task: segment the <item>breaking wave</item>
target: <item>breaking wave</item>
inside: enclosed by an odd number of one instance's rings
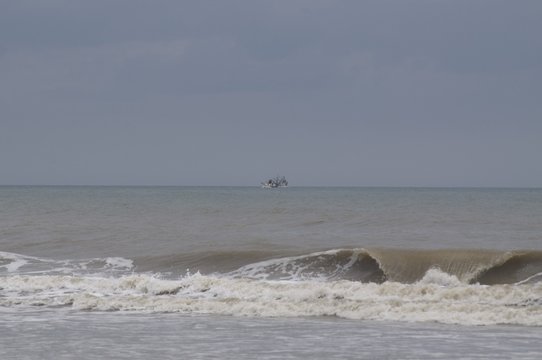
[[[179,262],[171,261],[178,266],[205,272],[216,272],[236,277],[244,277],[263,280],[345,280],[381,283],[388,281],[404,283],[413,283],[423,278],[429,270],[435,268],[454,276],[464,283],[478,283],[486,285],[503,284],[513,284],[521,282],[535,282],[542,279],[542,251],[513,251],[471,250],[416,250],[394,249],[359,249],[336,249],[292,256],[277,256],[271,253],[241,252],[208,253],[190,256],[191,262],[187,262],[183,259],[172,257]],[[266,258],[260,261],[254,261],[258,256]],[[209,264],[213,264],[215,268],[209,271]]]
[[[170,312],[272,317],[331,316],[353,319],[411,321],[430,321],[469,325],[511,324],[542,327],[542,253],[537,251],[435,250],[335,249],[307,254],[267,258],[271,253],[229,253],[230,263],[224,253],[168,257],[167,269],[185,264],[188,258],[194,266],[211,260],[223,259],[217,267],[228,270],[209,273],[191,272],[173,276],[157,271],[140,271],[145,259],[137,261],[114,257],[80,260],[54,260],[0,252],[0,308],[4,311],[23,308],[66,308],[89,311]],[[231,266],[248,259],[263,258],[231,270]],[[148,259],[146,265],[157,264],[157,258]]]
[[[462,282],[468,284],[478,283],[484,285],[531,283],[542,281],[542,251],[507,251],[458,249],[436,250],[392,249],[373,249],[355,248],[353,249],[334,249],[306,254],[285,256],[277,252],[247,251],[213,252],[178,254],[150,257],[144,257],[133,260],[116,257],[70,260],[55,260],[4,252],[0,252],[0,274],[40,274],[44,275],[104,273],[109,275],[130,273],[135,271],[168,274],[178,276],[188,271],[232,277],[262,280],[312,280],[327,281],[344,280],[380,283],[388,281],[410,284],[419,281],[432,269],[437,269],[444,273],[454,276]]]

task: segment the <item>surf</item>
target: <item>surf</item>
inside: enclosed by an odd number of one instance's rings
[[[2,278],[0,306],[4,311],[32,308],[66,308],[77,311],[115,311],[145,313],[207,314],[252,317],[313,317],[330,316],[353,320],[398,321],[419,322],[428,321],[453,324],[478,325],[512,324],[530,326],[542,326],[542,284],[520,285],[473,285],[465,284],[455,277],[432,268],[420,281],[410,284],[387,281],[381,284],[342,280],[332,281],[304,280],[260,280],[197,274],[188,274],[178,279],[164,279],[152,274],[136,274],[113,277],[70,275],[16,275]]]
[[[537,281],[542,279],[536,274],[542,274],[542,251],[522,250],[505,251],[477,249],[397,249],[375,248],[339,248],[302,254],[279,256],[270,252],[240,252],[195,254],[176,259],[183,265],[196,270],[207,269],[210,261],[215,267],[210,273],[220,273],[230,276],[266,280],[344,280],[381,283],[388,281],[403,283],[413,283],[423,278],[429,270],[436,269],[456,277],[465,284],[478,283],[484,285],[513,284],[525,281]],[[191,263],[183,262],[188,256]],[[254,261],[258,256],[264,260]]]
[[[542,326],[542,290],[541,251],[451,250],[419,250],[342,248],[284,256],[271,252],[216,252],[212,254],[173,254],[168,257],[141,258],[137,261],[115,257],[84,259],[55,260],[10,253],[0,253],[0,307],[4,313],[24,309],[69,309],[75,311],[114,311],[146,313],[212,314],[251,317],[312,317],[331,316],[348,319],[385,321],[434,322],[467,325],[511,324],[529,326]],[[195,266],[214,261],[218,267],[229,271],[200,272],[195,269],[176,275],[159,271],[142,271],[138,264],[145,260],[147,265],[165,269],[184,267],[188,259]],[[241,263],[246,263],[233,270],[228,269]],[[158,264],[167,258],[167,266]]]
[[[118,275],[134,272],[149,272],[171,277],[183,275],[187,271],[231,277],[259,280],[307,280],[328,281],[345,280],[366,283],[383,283],[387,281],[411,284],[421,280],[432,269],[437,269],[442,272],[454,276],[465,284],[497,285],[502,284],[532,283],[542,281],[542,251],[526,250],[513,250],[507,251],[476,249],[398,249],[376,248],[339,248],[305,253],[290,254],[274,250],[258,251],[225,251],[185,253],[156,256],[145,256],[134,259],[114,257],[82,259],[55,260],[12,253],[0,252],[0,274],[40,274],[44,275],[65,274],[87,274],[92,273]]]

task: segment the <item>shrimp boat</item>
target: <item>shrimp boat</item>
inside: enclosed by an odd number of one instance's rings
[[[288,186],[288,182],[284,176],[281,177],[277,176],[278,177],[273,178],[261,183],[262,188],[275,188],[286,187]]]

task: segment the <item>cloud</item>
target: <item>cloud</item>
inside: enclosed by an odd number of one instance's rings
[[[47,178],[64,177],[69,168],[83,172],[78,159],[85,159],[91,173],[115,174],[117,182],[143,172],[147,163],[158,172],[163,162],[164,183],[179,177],[171,164],[182,163],[198,181],[215,171],[217,179],[229,170],[247,177],[246,165],[264,172],[266,166],[300,172],[300,178],[334,180],[318,174],[323,171],[346,174],[338,182],[353,184],[364,179],[364,169],[371,171],[371,182],[421,181],[428,172],[416,171],[416,158],[436,170],[431,183],[446,183],[446,176],[468,169],[479,169],[469,178],[484,179],[482,162],[496,164],[504,155],[520,174],[541,150],[536,136],[541,130],[542,73],[541,2],[525,1],[519,5],[504,1],[279,1],[265,2],[243,1],[24,1],[0,3],[0,123],[6,128],[0,147],[0,160],[9,161],[14,176],[22,171],[17,162],[34,164],[36,177],[48,171],[41,164],[44,157],[55,159],[55,171]],[[119,161],[125,163],[125,173],[114,168]],[[529,176],[534,184],[542,175],[537,172]]]

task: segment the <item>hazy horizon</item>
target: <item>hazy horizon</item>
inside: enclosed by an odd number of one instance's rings
[[[533,187],[526,186],[522,187],[518,186],[505,187],[501,186],[414,186],[392,186],[370,185],[290,185],[286,188],[319,188],[323,189],[344,188],[375,189],[397,189],[444,190],[470,190],[482,190],[486,189],[491,190],[540,190],[542,187],[532,186]],[[170,185],[165,184],[161,185],[154,185],[150,184],[146,185],[130,184],[42,184],[0,184],[0,187],[31,187],[72,188],[97,188],[101,187],[106,188],[169,188],[261,188],[261,184],[243,185]],[[281,191],[281,189],[269,189],[269,191]]]
[[[299,0],[264,2],[237,0],[222,2],[198,1],[111,1],[25,0],[0,3],[0,185],[258,186],[260,182],[278,174],[286,176],[292,186],[442,187],[542,188],[542,21],[542,1],[353,1]]]

